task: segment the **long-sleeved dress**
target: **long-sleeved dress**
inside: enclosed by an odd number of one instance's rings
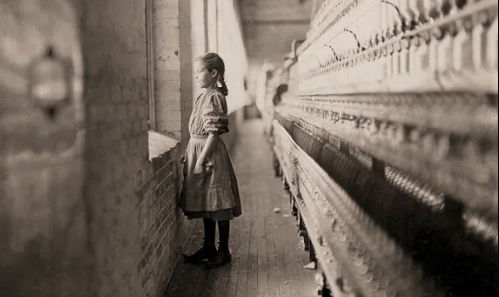
[[[206,160],[207,169],[205,175],[198,175],[193,173],[197,160],[203,149],[210,133],[222,134],[228,132],[228,126],[227,103],[224,95],[217,90],[207,90],[196,99],[189,122],[190,141],[187,146],[184,167],[184,182],[180,200],[180,205],[188,219],[199,218],[210,218],[214,220],[228,220],[241,215],[241,205],[237,181],[229,154],[222,139],[218,138],[210,155]]]

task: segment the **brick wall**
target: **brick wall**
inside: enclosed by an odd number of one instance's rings
[[[91,296],[159,296],[173,269],[178,249],[183,219],[176,209],[176,174],[174,170],[178,155],[175,149],[155,159],[151,163],[148,159],[148,142],[147,125],[148,115],[145,25],[145,1],[123,0],[101,1],[86,1],[82,8],[82,33],[86,75],[86,89],[85,98],[87,117],[86,129],[87,141],[85,160],[86,174],[84,194],[91,208],[89,219],[91,248],[94,258]],[[163,63],[157,63],[162,71],[156,79],[164,84],[155,85],[165,90],[160,93],[174,96],[177,100],[167,100],[157,96],[159,110],[165,111],[172,124],[180,126],[178,115],[180,108],[178,100],[179,84],[178,46],[175,50],[168,45],[177,39],[175,21],[158,28],[161,34],[158,46],[164,46],[167,50],[160,58]],[[156,9],[171,14],[170,3],[175,7],[175,1],[162,1]],[[176,17],[173,11],[172,20]]]
[[[141,287],[145,290],[142,296],[160,296],[165,290],[176,263],[181,241],[179,235],[183,225],[179,223],[180,212],[176,205],[176,198],[179,190],[177,174],[178,156],[178,146],[152,160],[153,170],[138,190],[139,204],[140,239],[141,259],[137,266],[140,276]]]

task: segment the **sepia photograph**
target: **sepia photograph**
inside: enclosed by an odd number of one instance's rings
[[[0,0],[0,297],[498,297],[498,0]]]

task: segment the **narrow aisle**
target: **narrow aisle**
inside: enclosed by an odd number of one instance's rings
[[[314,272],[303,268],[308,262],[308,255],[303,249],[301,239],[297,234],[295,219],[291,214],[288,195],[283,189],[280,179],[273,175],[271,150],[262,133],[261,120],[251,120],[243,123],[239,129],[239,139],[232,157],[239,183],[244,215],[232,221],[230,242],[233,259],[231,264],[215,270],[208,271],[202,266],[181,263],[176,269],[174,277],[164,297],[314,297]],[[186,251],[195,251],[202,243],[202,224],[197,221],[186,247]],[[281,208],[281,213],[275,213],[274,208]]]

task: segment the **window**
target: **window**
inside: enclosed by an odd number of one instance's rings
[[[155,93],[155,86],[154,82],[155,78],[154,73],[154,43],[153,4],[153,0],[146,0],[145,6],[146,34],[147,65],[147,79],[148,101],[148,130],[156,130],[156,126]]]

